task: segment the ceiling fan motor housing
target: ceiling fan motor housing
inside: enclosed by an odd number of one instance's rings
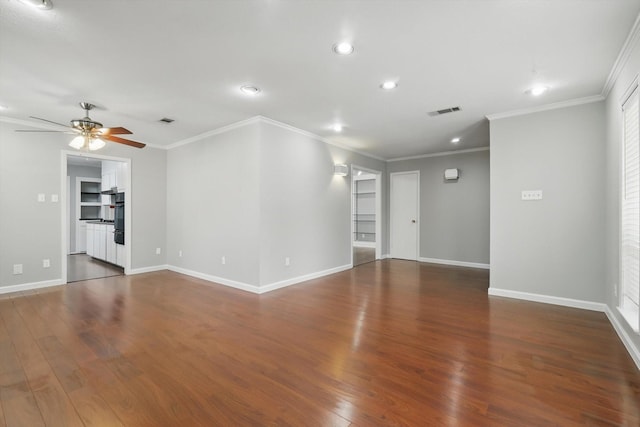
[[[72,127],[80,130],[87,131],[91,131],[95,129],[99,129],[103,127],[101,123],[94,121],[88,117],[81,119],[75,119],[70,122]]]

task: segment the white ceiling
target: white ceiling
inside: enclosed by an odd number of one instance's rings
[[[385,159],[486,146],[490,142],[486,115],[601,94],[610,71],[640,11],[640,0],[389,0],[385,1],[281,0],[206,1],[200,0],[117,0],[103,1],[55,0],[52,11],[34,10],[16,0],[0,0],[0,104],[10,107],[0,113],[5,117],[28,120],[29,115],[64,123],[84,115],[76,103],[88,100],[102,107],[91,112],[91,117],[107,126],[124,126],[132,131],[131,139],[162,147],[259,114],[311,132],[332,141]],[[333,54],[332,45],[341,40],[352,40],[356,50],[350,57]],[[524,93],[536,80],[551,87],[551,91],[536,99]],[[255,98],[241,94],[238,87],[247,83],[259,86],[263,91]],[[430,118],[429,111],[460,105],[462,112]],[[399,87],[391,92],[378,87],[386,79],[397,79]],[[344,124],[345,130],[339,135],[329,128],[336,121]],[[157,121],[164,116],[177,120],[168,125]],[[448,141],[458,135],[463,141],[455,147]]]

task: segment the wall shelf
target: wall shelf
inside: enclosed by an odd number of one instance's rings
[[[367,179],[363,180],[355,180],[353,186],[353,242],[376,242],[376,224],[375,203],[376,197],[375,184],[375,179]]]

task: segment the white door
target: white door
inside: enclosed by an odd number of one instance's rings
[[[413,172],[392,173],[390,176],[390,235],[390,254],[392,258],[398,258],[410,260],[417,260],[418,256],[418,242],[419,226],[418,222],[419,210],[419,171],[411,171]]]

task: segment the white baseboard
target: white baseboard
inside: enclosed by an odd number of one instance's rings
[[[355,247],[376,248],[376,242],[370,242],[354,241],[353,244],[354,248]]]
[[[384,254],[379,258],[382,259],[387,259],[391,258],[390,255],[391,254]]]
[[[55,286],[62,285],[66,283],[61,279],[55,279],[53,280],[43,281],[37,282],[27,283],[15,285],[5,286],[0,287],[0,294],[24,291]]]
[[[421,257],[419,257],[418,260],[420,262],[440,264],[446,265],[466,267],[485,269],[490,269],[490,264],[461,261],[450,260],[440,259]]]
[[[259,287],[257,286],[233,280],[211,275],[171,265],[167,265],[168,270],[183,274],[219,284],[238,289],[258,294],[261,293]]]
[[[605,309],[604,311],[614,329],[620,338],[631,357],[635,363],[638,369],[640,370],[640,349],[636,346],[631,338],[623,326],[615,315],[611,310],[608,305],[605,305]]]
[[[525,300],[529,301],[545,303],[575,308],[585,309],[593,311],[605,312],[606,305],[602,303],[559,297],[531,293],[504,289],[492,288],[491,287],[487,290],[489,295]]]
[[[284,280],[261,286],[257,286],[233,280],[207,274],[171,265],[167,266],[169,270],[223,285],[246,291],[257,294],[261,294],[289,286],[306,281],[336,273],[350,269],[353,265],[350,264],[300,276]]]
[[[261,285],[259,293],[264,293],[306,281],[325,276],[333,274],[344,271],[352,268],[352,264],[345,265],[329,269],[300,276],[292,278],[262,286]]]
[[[130,269],[124,273],[127,275],[133,275],[146,273],[158,271],[165,270],[169,269],[169,266],[165,264],[166,265],[158,265],[154,266]]]

